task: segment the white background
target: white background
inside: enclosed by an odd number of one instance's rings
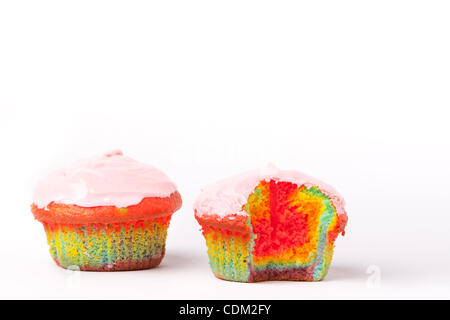
[[[77,298],[218,299],[415,298],[450,298],[450,131],[449,127],[450,87],[450,5],[448,1],[237,1],[59,1],[7,1],[0,1],[0,194],[1,200],[0,265],[0,298]],[[332,266],[324,281],[315,283],[293,282],[234,283],[216,279],[209,269],[205,244],[193,215],[192,204],[202,186],[237,172],[262,166],[271,161],[281,168],[302,170],[333,185],[346,198],[349,220],[346,236],[338,238]],[[49,172],[77,160],[118,148],[125,154],[163,169],[178,186],[185,204],[173,217],[168,237],[166,257],[158,268],[142,271],[114,273],[73,273],[57,267],[50,258],[42,226],[30,214],[31,193],[37,181]]]

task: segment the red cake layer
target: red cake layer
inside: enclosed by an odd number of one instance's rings
[[[34,204],[31,205],[31,209],[36,219],[42,222],[53,222],[77,224],[92,223],[99,223],[122,222],[148,219],[171,214],[180,208],[182,203],[181,197],[178,192],[174,192],[170,196],[165,198],[149,197],[143,199],[140,203],[124,208],[118,208],[114,206],[82,207],[75,205],[62,204],[53,202],[48,205],[47,208],[41,209]]]
[[[296,192],[300,190],[295,184],[288,182],[278,182],[271,180],[270,182],[262,181],[258,187],[261,192],[257,195],[255,194],[250,197],[248,205],[252,221],[253,231],[257,235],[253,253],[254,257],[272,256],[276,257],[292,248],[302,248],[309,245],[311,238],[318,227],[320,214],[323,207],[321,199],[307,199],[303,202],[299,204],[294,204],[292,199]]]
[[[251,231],[250,227],[246,224],[249,217],[240,215],[230,215],[226,217],[222,218],[216,215],[211,215],[209,216],[202,216],[204,217],[194,216],[201,226],[207,226],[215,228],[226,229],[232,231],[237,231],[250,234],[250,236]]]

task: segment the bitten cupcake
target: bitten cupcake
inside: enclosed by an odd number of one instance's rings
[[[44,226],[51,255],[58,265],[65,268],[76,268],[89,271],[116,271],[145,269],[158,266],[164,257],[166,236],[172,214],[181,207],[182,201],[175,185],[164,173],[153,167],[124,156],[121,151],[114,151],[107,154],[80,161],[66,169],[54,172],[38,183],[33,195],[32,213]]]
[[[280,170],[270,165],[263,169],[251,171],[220,181],[205,188],[194,204],[195,217],[201,226],[207,244],[210,263],[213,273],[219,278],[232,281],[251,282],[267,280],[293,280],[316,281],[324,278],[331,263],[335,239],[340,233],[344,234],[347,218],[342,197],[330,186],[316,179],[299,172]]]

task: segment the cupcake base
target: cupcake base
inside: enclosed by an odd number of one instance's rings
[[[92,271],[96,272],[111,271],[125,271],[140,270],[149,269],[158,266],[161,262],[164,256],[164,252],[159,258],[150,258],[144,259],[140,261],[117,261],[113,264],[106,265],[98,267],[92,267],[88,265],[82,267],[78,269],[81,271]],[[58,259],[54,258],[54,260],[58,266],[66,269],[69,267],[62,266]]]
[[[95,224],[75,224],[43,222],[46,233],[51,255],[57,264],[64,268],[86,271],[120,271],[146,269],[158,266],[164,257],[167,232],[171,216],[165,216],[152,219],[117,223]]]
[[[249,278],[248,282],[254,282],[270,280],[280,280],[303,281],[314,281],[311,268],[285,268],[279,267],[281,268],[267,268],[263,270],[256,271],[252,271]]]
[[[326,253],[306,266],[300,266],[302,261],[293,262],[294,266],[288,266],[281,262],[272,261],[269,266],[254,266],[253,261],[254,257],[251,255],[252,243],[249,235],[238,231],[232,231],[210,226],[202,225],[208,248],[208,254],[212,271],[216,277],[223,280],[243,282],[255,282],[271,280],[310,281],[319,281],[323,279],[327,273],[330,265],[332,254],[332,246],[326,248]]]
[[[251,274],[249,266],[250,266],[251,259],[249,247],[250,236],[243,232],[234,230],[232,231],[205,225],[203,229],[208,248],[208,254],[211,268],[216,277],[226,280],[247,282]]]

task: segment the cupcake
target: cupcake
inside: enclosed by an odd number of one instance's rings
[[[332,259],[335,240],[340,233],[344,234],[347,218],[342,197],[330,186],[316,179],[299,172],[280,170],[270,165],[262,169],[246,172],[218,182],[204,188],[194,204],[195,217],[201,226],[207,245],[211,269],[218,278],[232,281],[251,282],[270,280],[292,280],[315,281],[323,279],[326,275]]]
[[[60,267],[91,271],[113,271],[147,269],[159,265],[164,256],[166,236],[172,214],[181,207],[182,201],[176,187],[162,171],[124,156],[121,151],[114,151],[107,154],[80,161],[66,169],[54,172],[39,182],[33,194],[33,202],[31,210],[35,218],[43,224],[46,234],[51,256]]]

